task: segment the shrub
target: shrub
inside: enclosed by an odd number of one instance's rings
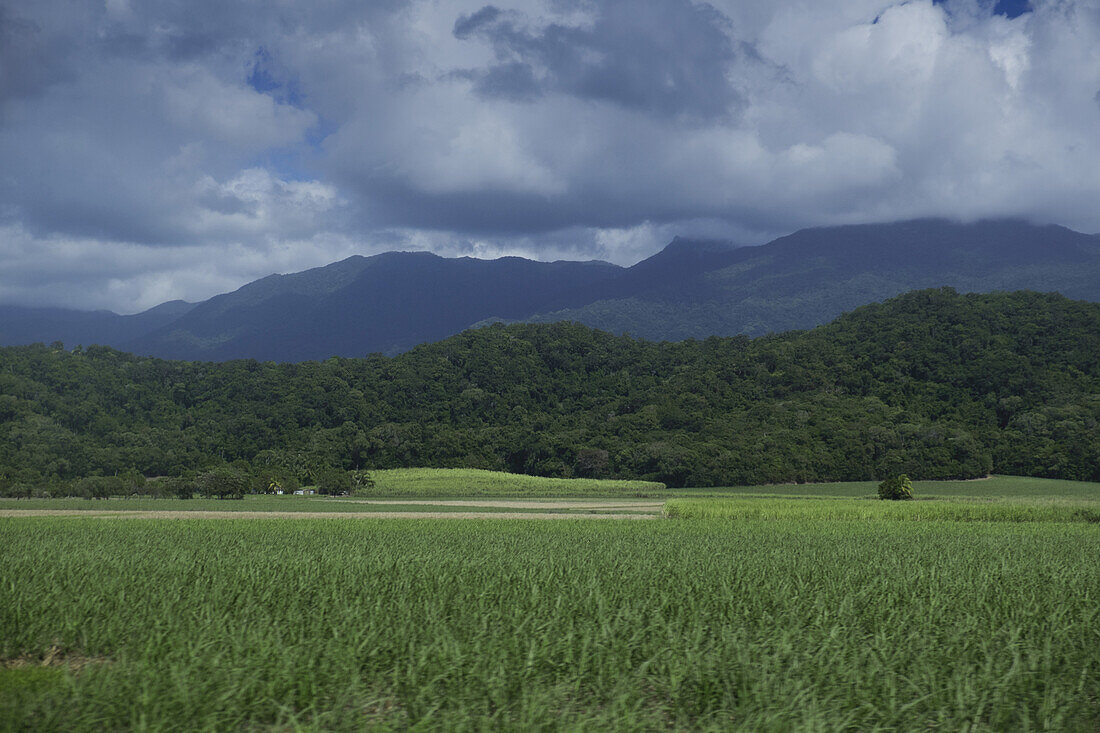
[[[197,478],[196,483],[200,493],[204,498],[227,499],[243,499],[243,495],[249,490],[249,480],[248,476],[232,466],[223,466],[201,474]]]
[[[287,493],[292,493],[300,487],[298,480],[289,470],[280,467],[270,468],[261,468],[252,478],[252,493],[273,494],[281,490]]]
[[[192,479],[184,477],[170,477],[159,480],[161,496],[170,496],[179,499],[192,499],[196,490],[195,481]]]
[[[314,471],[314,480],[318,493],[326,495],[345,495],[351,492],[352,486],[352,479],[348,471],[327,467]]]
[[[879,484],[878,489],[879,498],[885,500],[907,500],[913,498],[912,491],[912,483],[909,477],[905,473],[891,478],[888,478]]]
[[[89,499],[106,499],[112,496],[118,496],[127,494],[127,483],[119,476],[88,476],[76,481],[73,489],[76,495]]]

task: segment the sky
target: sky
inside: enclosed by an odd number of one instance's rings
[[[274,272],[293,272],[359,254],[426,249],[447,256],[601,259],[627,265],[654,253],[677,235],[757,244],[804,227],[935,217],[960,219],[1015,217],[1100,232],[1100,0],[711,0],[497,0],[338,0],[243,2],[221,0],[0,0],[0,303],[136,312],[170,299],[200,300]]]

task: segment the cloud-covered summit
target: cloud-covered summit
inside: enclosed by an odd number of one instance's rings
[[[289,271],[388,249],[430,249],[445,254],[602,258],[624,263],[642,258],[679,233],[755,242],[805,226],[935,216],[963,218],[1014,216],[1100,231],[1100,5],[1094,0],[884,0],[692,2],[688,0],[438,0],[248,4],[228,1],[0,1],[0,301],[135,310],[172,298],[200,299],[274,271]]]

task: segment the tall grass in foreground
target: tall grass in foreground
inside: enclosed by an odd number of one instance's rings
[[[1081,522],[1100,523],[1100,501],[948,501],[938,500],[916,501],[893,501],[838,499],[794,499],[757,497],[753,498],[693,498],[668,500],[664,506],[665,515],[674,518],[752,520],[823,520],[894,521]]]
[[[358,491],[357,496],[384,497],[400,496],[457,497],[504,496],[514,497],[529,496],[646,496],[665,491],[664,483],[631,480],[550,478],[476,469],[450,469],[410,468],[371,471],[371,476],[375,483],[374,488]]]
[[[59,674],[11,672],[0,679],[0,729],[74,730],[163,729],[473,729],[955,730],[1095,730],[1100,716],[1100,527],[1069,523],[993,524],[781,521],[618,523],[508,521],[304,520],[137,521],[52,519],[0,519],[0,658],[75,660]]]

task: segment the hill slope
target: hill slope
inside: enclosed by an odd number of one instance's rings
[[[299,471],[318,464],[343,468],[470,467],[539,475],[633,478],[696,486],[869,479],[905,471],[915,478],[968,478],[999,473],[1097,481],[1100,469],[1100,305],[1035,293],[963,295],[944,289],[919,291],[858,310],[816,330],[750,339],[743,336],[660,344],[618,337],[575,324],[492,326],[419,347],[394,358],[340,359],[302,364],[173,362],[128,355],[100,347],[73,353],[41,346],[0,348],[0,474],[23,482],[138,469],[148,475],[167,475],[236,459],[257,467],[280,465]]]

